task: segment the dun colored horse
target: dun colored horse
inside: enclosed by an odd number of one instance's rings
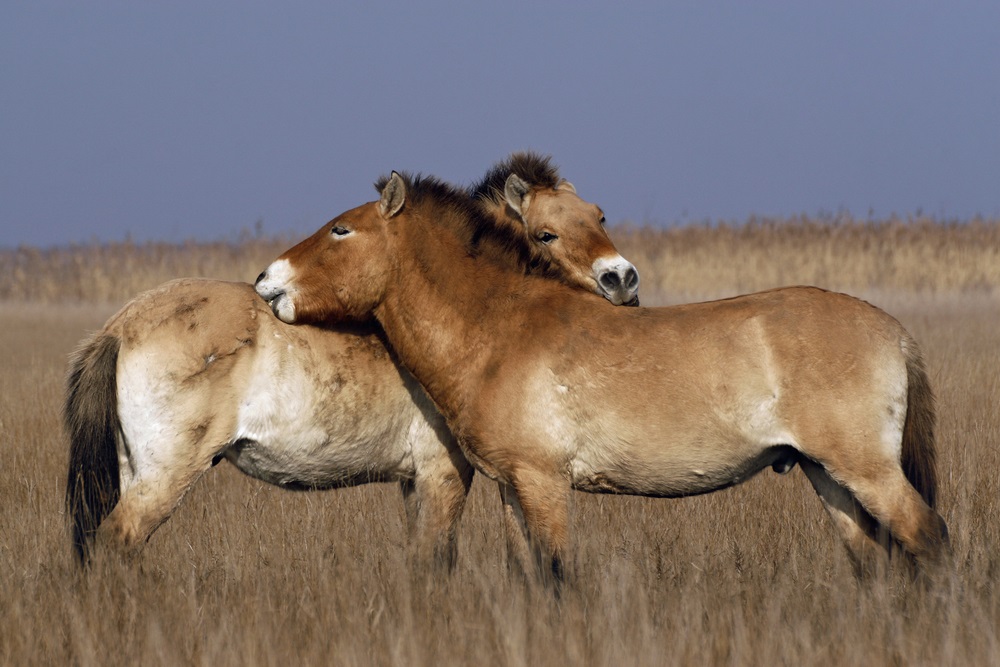
[[[278,321],[250,285],[187,278],[171,282],[134,298],[74,354],[64,412],[71,445],[67,499],[77,554],[85,562],[94,536],[131,549],[142,544],[168,518],[192,484],[223,457],[250,476],[290,489],[322,489],[380,481],[398,481],[403,489],[410,541],[417,560],[453,563],[455,555],[455,530],[473,474],[436,409],[413,379],[392,361],[375,326],[293,327]],[[483,181],[455,197],[460,205],[491,220],[491,224],[470,241],[469,251],[505,264],[518,274],[546,274],[619,303],[634,301],[638,278],[633,267],[620,256],[603,229],[600,209],[580,199],[544,157],[517,153],[488,172]],[[559,206],[526,206],[532,198]]]
[[[933,399],[918,346],[898,322],[883,311],[850,296],[804,287],[780,289],[720,301],[661,308],[608,308],[601,299],[469,254],[466,230],[483,224],[445,184],[395,173],[383,181],[380,200],[346,212],[278,259],[257,284],[257,290],[285,322],[344,321],[374,315],[399,359],[427,391],[444,416],[469,462],[503,487],[510,544],[525,567],[533,556],[558,577],[567,543],[567,506],[569,490],[667,497],[706,493],[738,484],[768,466],[782,473],[799,463],[829,512],[859,574],[879,566],[895,542],[919,562],[936,562],[946,551],[947,527],[934,508],[936,486]]]

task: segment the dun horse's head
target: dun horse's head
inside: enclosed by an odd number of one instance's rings
[[[504,191],[506,202],[524,226],[528,242],[533,246],[533,252],[554,266],[565,282],[595,292],[617,305],[638,305],[639,274],[633,265],[620,254],[606,231],[604,213],[598,206],[580,198],[572,184],[562,179],[554,188],[533,187],[513,172],[506,180]]]
[[[571,184],[560,176],[550,157],[530,151],[518,151],[492,166],[480,181],[468,188],[487,217],[496,222],[494,230],[501,238],[507,231],[533,265],[528,272],[539,272],[559,279],[569,285],[593,292],[618,305],[638,305],[639,276],[634,266],[622,257],[604,229],[604,215],[600,208],[580,198]]]

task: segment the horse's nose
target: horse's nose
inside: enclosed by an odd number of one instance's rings
[[[599,286],[609,300],[616,305],[626,304],[635,306],[638,302],[637,293],[640,281],[638,272],[632,264],[624,260],[620,260],[603,268],[599,273],[597,280]]]
[[[628,265],[623,271],[621,268],[609,269],[599,277],[599,282],[604,289],[610,292],[621,290],[628,293],[633,293],[637,290],[639,282],[639,276],[637,271],[632,265]]]
[[[632,292],[637,291],[639,283],[639,276],[637,271],[633,266],[629,265],[625,273],[622,283],[627,291]]]
[[[621,278],[616,270],[611,269],[606,271],[600,276],[598,281],[602,288],[606,290],[607,292],[612,293],[618,290],[622,283],[622,279]]]
[[[265,270],[260,273],[256,279],[255,284],[256,285],[266,278],[266,275],[267,271]]]

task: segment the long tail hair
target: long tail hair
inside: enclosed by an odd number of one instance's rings
[[[906,347],[906,362],[908,383],[907,404],[907,411],[903,430],[901,462],[905,476],[932,509],[936,507],[938,482],[936,467],[935,427],[936,421],[934,397],[929,384],[923,360],[916,345],[912,340],[908,340]]]
[[[120,425],[117,407],[117,387],[116,368],[121,340],[106,333],[100,333],[83,344],[71,357],[63,419],[71,442],[66,493],[67,512],[71,523],[73,546],[81,565],[88,562],[90,545],[99,525],[113,509],[120,497],[119,462],[117,448]]]

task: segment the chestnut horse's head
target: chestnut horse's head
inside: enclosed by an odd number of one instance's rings
[[[597,293],[617,305],[638,305],[639,276],[635,267],[620,254],[606,231],[603,211],[598,206],[580,198],[572,184],[560,177],[548,158],[528,152],[518,152],[492,168],[480,183],[469,189],[489,215],[517,231],[530,255],[536,260],[552,268],[554,275],[570,285]]]
[[[315,233],[284,253],[258,276],[255,287],[259,295],[268,301],[277,317],[287,323],[324,321],[356,321],[369,319],[382,297],[390,268],[389,259],[384,249],[388,242],[388,229],[386,222],[399,213],[405,201],[405,183],[395,171],[382,189],[380,201],[365,204],[345,212],[323,226]],[[332,275],[343,280],[331,280]]]

